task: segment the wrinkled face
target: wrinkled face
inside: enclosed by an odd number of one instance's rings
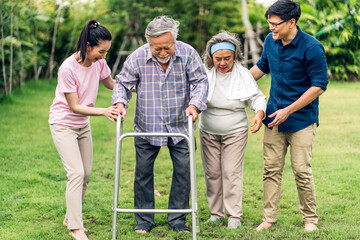
[[[164,64],[168,63],[172,55],[174,54],[175,50],[175,41],[174,41],[171,33],[169,32],[168,32],[158,37],[151,37],[150,40],[149,44],[150,46],[150,50],[153,55],[160,63]]]
[[[219,50],[214,53],[213,52],[212,58],[214,66],[217,70],[223,73],[230,72],[231,72],[233,67],[234,61],[234,52],[231,50],[226,50],[228,49],[224,50]]]
[[[269,24],[269,28],[272,32],[273,39],[277,40],[286,39],[289,34],[291,29],[290,28],[291,23],[289,22],[292,20],[286,21],[282,20],[280,17],[273,15],[271,15],[267,20]]]
[[[88,43],[87,47],[86,60],[90,61],[92,63],[105,58],[111,46],[111,41],[106,40],[104,41],[99,41],[99,43],[97,46],[91,47],[89,43]]]

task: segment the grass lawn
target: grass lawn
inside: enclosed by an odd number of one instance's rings
[[[197,162],[198,198],[200,213],[200,232],[197,239],[360,239],[360,200],[359,195],[360,171],[360,118],[359,103],[360,83],[339,83],[331,82],[326,92],[320,98],[320,126],[317,130],[313,152],[312,166],[315,180],[319,222],[319,232],[304,233],[295,183],[289,159],[287,158],[283,175],[282,196],[278,221],[272,229],[257,233],[254,228],[262,221],[262,130],[256,134],[250,134],[245,159],[242,226],[235,230],[227,230],[225,220],[218,225],[205,225],[204,221],[210,216],[207,203],[199,149],[196,154]],[[62,226],[65,210],[65,192],[66,176],[57,152],[53,144],[48,125],[48,112],[54,96],[56,81],[27,82],[21,91],[15,91],[13,97],[0,101],[0,239],[34,239],[71,239],[66,228]],[[91,117],[91,122],[94,146],[94,158],[93,169],[83,207],[84,226],[89,230],[88,235],[90,239],[111,239],[114,164],[115,146],[115,124],[102,117]],[[165,214],[156,214],[155,225],[151,233],[141,236],[133,232],[135,221],[133,214],[118,213],[118,239],[190,239],[192,235],[170,231],[167,224]],[[119,208],[133,208],[134,148],[132,139],[128,138],[123,142]],[[155,164],[155,188],[160,194],[155,196],[157,208],[166,208],[169,194],[172,166],[167,149],[163,147]],[[110,105],[111,92],[101,86],[96,106],[105,107]],[[131,132],[135,105],[133,98],[124,126],[124,132]],[[259,80],[260,87],[267,96],[269,89],[269,78]],[[191,214],[188,218],[191,227]],[[254,114],[249,112],[250,119]],[[197,144],[199,148],[199,140],[197,136]]]

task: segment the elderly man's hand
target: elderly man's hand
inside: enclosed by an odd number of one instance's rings
[[[186,116],[188,119],[189,115],[192,115],[193,117],[193,122],[195,122],[198,118],[198,114],[197,110],[198,110],[196,106],[192,105],[188,105],[190,106],[185,110]]]
[[[116,106],[117,109],[121,115],[122,116],[121,121],[124,121],[124,119],[126,115],[126,110],[124,106],[125,105],[121,103],[117,103]]]

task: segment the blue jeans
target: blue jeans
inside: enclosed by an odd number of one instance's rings
[[[146,140],[139,137],[135,137],[136,161],[136,165],[134,187],[134,209],[154,209],[155,205],[154,194],[154,174],[153,169],[155,160],[159,152],[161,147],[152,145]],[[168,139],[168,146],[173,165],[173,172],[171,188],[168,205],[168,209],[189,209],[190,182],[190,162],[188,145],[185,139],[175,145],[170,137]],[[137,223],[135,230],[142,229],[149,232],[152,228],[154,224],[154,213],[136,213],[135,216]],[[186,213],[172,213],[167,216],[168,223],[171,228],[177,224],[185,224]]]

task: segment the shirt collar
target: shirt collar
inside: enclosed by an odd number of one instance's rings
[[[150,50],[150,46],[148,42],[145,47],[146,51],[147,49],[146,54],[146,62],[153,58],[153,56]]]
[[[291,45],[297,47],[297,46],[299,43],[301,39],[302,33],[302,32],[299,26],[297,24],[296,26],[298,31],[295,37],[288,45]],[[275,40],[275,43],[282,45],[281,40]]]
[[[290,44],[294,45],[296,48],[299,43],[301,39],[302,33],[302,32],[299,26],[297,24],[296,26],[298,31],[295,37],[291,42]]]

